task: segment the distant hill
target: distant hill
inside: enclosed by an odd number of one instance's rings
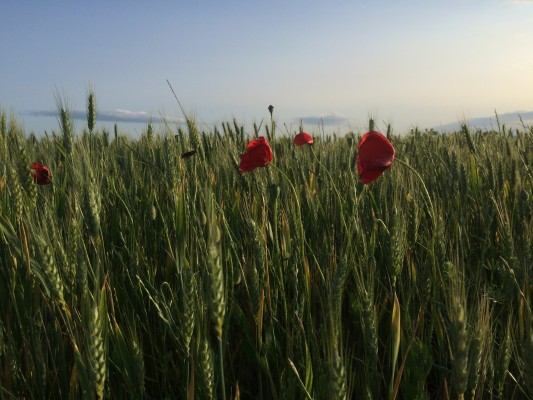
[[[469,128],[485,130],[498,130],[498,121],[501,126],[505,125],[506,128],[520,129],[523,130],[522,121],[527,128],[533,126],[533,111],[521,111],[509,113],[498,114],[498,120],[497,122],[496,115],[489,117],[480,117],[468,119],[467,120],[454,122],[433,127],[434,130],[445,132],[459,131],[462,124],[466,123]],[[521,117],[522,123],[520,120]]]

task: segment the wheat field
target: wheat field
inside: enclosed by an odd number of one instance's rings
[[[274,117],[266,127],[245,127],[233,120],[203,132],[189,116],[186,124],[157,131],[149,124],[139,138],[95,128],[98,118],[92,93],[88,100],[86,128],[74,133],[69,109],[59,108],[59,131],[37,137],[24,132],[15,119],[0,110],[0,399],[110,398],[125,399],[533,399],[533,128],[474,131],[465,126],[458,132],[446,134],[415,129],[401,135],[387,132],[398,157],[391,168],[369,186],[359,183],[356,163],[357,145],[364,131],[331,136],[313,132],[314,146],[294,147],[291,135],[276,128]],[[271,165],[240,175],[237,165],[249,139],[260,135],[268,137],[274,156]],[[35,185],[29,165],[34,161],[48,166],[52,175],[51,185]]]

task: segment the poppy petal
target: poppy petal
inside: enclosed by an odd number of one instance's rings
[[[384,171],[392,166],[395,156],[395,149],[387,138],[379,132],[375,131],[370,131],[365,134],[358,145],[357,163],[359,175],[361,183],[366,184],[370,183],[377,179],[381,174]]]
[[[259,167],[263,167],[267,165],[272,161],[273,157],[272,151],[269,144],[265,138],[261,136],[257,139],[250,140],[246,147],[245,153],[240,155],[241,161],[239,169],[244,172],[248,172],[254,169]]]
[[[40,185],[46,185],[50,183],[51,183],[51,179],[52,177],[50,172],[48,168],[42,164],[40,163],[34,162],[30,165],[32,176],[33,178],[36,183]]]
[[[302,146],[306,144],[310,144],[309,145],[313,143],[313,139],[312,136],[307,133],[302,131],[294,137],[293,141],[296,146]]]

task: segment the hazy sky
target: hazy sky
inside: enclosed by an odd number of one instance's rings
[[[73,111],[84,113],[87,90],[91,84],[95,91],[100,122],[114,119],[121,123],[131,117],[160,116],[180,117],[179,108],[166,82],[170,81],[185,110],[210,127],[219,121],[237,119],[251,129],[253,121],[269,120],[268,106],[272,103],[277,124],[297,128],[301,118],[307,131],[316,130],[318,117],[344,133],[350,129],[364,129],[371,114],[381,127],[390,122],[398,134],[414,126],[424,128],[490,114],[533,110],[533,0],[361,1],[350,0],[310,1],[199,0],[193,1],[37,1],[2,1],[0,9],[0,108],[15,115],[27,130],[58,129],[57,118],[34,115],[56,114],[57,96]],[[79,119],[75,123],[77,131],[83,129],[87,123]]]

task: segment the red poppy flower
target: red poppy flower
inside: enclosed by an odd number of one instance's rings
[[[42,185],[46,185],[51,183],[52,176],[48,168],[42,164],[35,162],[31,164],[31,166],[32,171],[31,172],[34,180],[37,184]]]
[[[263,167],[267,165],[272,161],[273,157],[272,151],[269,144],[266,139],[261,135],[258,139],[252,140],[247,144],[246,148],[245,153],[240,155],[241,160],[239,168],[241,172],[248,172],[254,169],[259,167]]]
[[[370,131],[365,134],[359,143],[358,146],[357,162],[360,182],[364,184],[370,183],[377,179],[382,173],[391,166],[395,157],[395,149],[387,138],[379,132],[375,131]]]
[[[293,141],[296,146],[302,146],[306,144],[312,145],[313,141],[313,140],[312,136],[307,133],[302,131],[303,132],[301,132],[295,136]]]

